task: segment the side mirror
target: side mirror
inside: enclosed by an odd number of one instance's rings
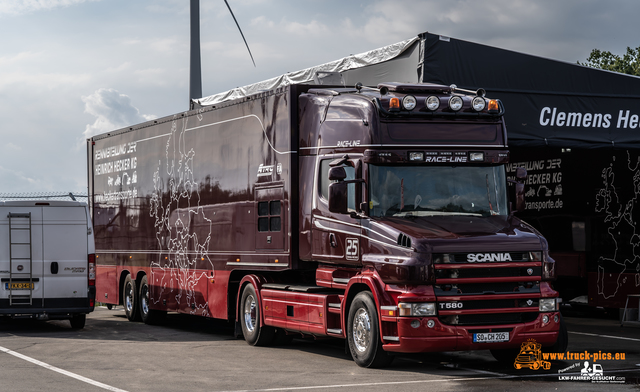
[[[344,167],[342,166],[338,166],[336,167],[331,167],[329,171],[328,178],[331,181],[342,181],[346,179],[347,177],[346,171]]]
[[[348,185],[345,181],[340,181],[335,183],[331,183],[329,186],[328,202],[329,206],[329,211],[334,213],[347,214],[348,212],[348,197],[347,199],[348,191]],[[333,169],[341,169],[344,173],[344,169],[341,167],[335,167],[330,170],[330,174]],[[345,175],[346,178],[346,172]]]
[[[524,183],[517,183],[515,184],[516,194],[516,211],[521,212],[525,210],[525,200]]]

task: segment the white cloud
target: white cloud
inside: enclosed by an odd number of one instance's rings
[[[131,104],[131,100],[128,96],[113,89],[100,88],[89,96],[83,96],[82,100],[85,104],[85,112],[97,117],[93,124],[87,124],[83,133],[86,138],[102,133],[157,118],[153,115],[141,114],[137,108]]]
[[[57,8],[66,7],[82,3],[96,1],[101,1],[99,0],[4,0],[0,2],[0,16],[7,15],[19,15],[44,10],[49,10]]]

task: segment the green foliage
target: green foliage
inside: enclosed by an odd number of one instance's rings
[[[631,75],[640,76],[640,46],[634,49],[627,47],[626,53],[622,56],[615,55],[608,51],[601,51],[598,49],[593,49],[585,63],[578,62],[578,64],[595,68],[617,72]]]

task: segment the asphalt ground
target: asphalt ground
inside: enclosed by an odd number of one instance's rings
[[[625,353],[625,360],[598,360],[604,375],[612,379],[623,378],[625,383],[596,383],[589,381],[560,380],[559,377],[579,376],[584,360],[553,360],[549,370],[514,369],[513,365],[496,362],[488,350],[398,356],[387,369],[366,369],[358,367],[345,352],[343,340],[333,339],[315,340],[297,338],[287,345],[274,347],[253,347],[234,337],[232,329],[227,323],[171,313],[161,326],[153,326],[129,322],[120,306],[108,311],[105,307],[98,307],[88,317],[85,329],[71,330],[68,321],[0,320],[0,391],[182,391],[489,391],[535,391],[558,390],[581,391],[626,390],[640,391],[640,327],[620,327],[619,321],[594,314],[568,314],[565,318],[569,332],[569,352],[578,353],[586,352]]]

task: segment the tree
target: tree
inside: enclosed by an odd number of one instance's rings
[[[627,47],[627,51],[622,57],[614,54],[608,51],[602,51],[598,49],[593,49],[585,63],[578,62],[578,64],[590,67],[622,73],[631,75],[640,76],[640,46],[634,49]]]

